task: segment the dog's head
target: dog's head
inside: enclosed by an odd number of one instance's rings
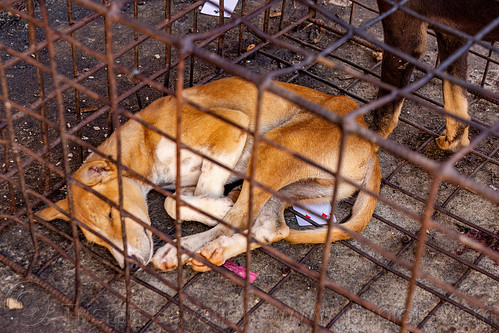
[[[93,193],[74,183],[71,188],[74,215],[76,219],[97,233],[95,234],[82,227],[81,229],[86,238],[90,241],[106,247],[113,255],[121,267],[124,267],[124,256],[116,248],[123,250],[123,241],[122,224],[119,209],[106,202]],[[91,188],[117,205],[119,201],[119,191],[116,166],[106,160],[99,160],[86,163],[73,175],[75,179]],[[151,232],[130,217],[124,217],[125,223],[128,255],[145,265],[150,261],[153,253],[153,245]],[[145,223],[150,224],[145,194],[135,181],[127,177],[122,177],[123,208],[126,212]],[[62,219],[69,222],[69,206],[68,197],[56,203],[59,209],[51,206],[39,211],[36,215],[46,220]],[[101,235],[111,242],[114,247],[97,235]]]

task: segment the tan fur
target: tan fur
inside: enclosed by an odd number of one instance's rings
[[[131,119],[121,128],[122,164],[157,184],[178,187],[177,195],[186,202],[224,220],[232,226],[246,230],[248,221],[249,183],[244,182],[235,202],[223,196],[224,185],[235,178],[230,172],[187,150],[181,150],[181,184],[176,184],[176,158],[175,143]],[[336,172],[341,134],[338,127],[284,99],[270,93],[264,93],[261,109],[260,134],[314,161],[331,172]],[[105,237],[101,238],[82,228],[87,239],[108,248],[122,267],[124,263],[121,223],[118,210],[78,184],[82,183],[116,203],[119,197],[116,166],[96,154],[91,154],[74,176],[77,183],[72,185],[74,217],[88,227]],[[335,179],[329,174],[283,151],[264,143],[259,143],[255,163],[255,180],[299,202],[326,202],[331,200]],[[185,103],[182,112],[182,142],[228,167],[243,173],[247,172],[253,148],[253,139],[247,133]],[[253,84],[236,78],[229,78],[184,90],[184,98],[209,109],[213,112],[245,128],[254,129],[257,109],[257,90]],[[290,204],[274,197],[259,187],[254,187],[252,209],[254,218],[253,237],[266,244],[282,239],[297,243],[315,243],[325,241],[326,229],[307,231],[290,230],[284,222],[283,209]],[[348,135],[345,141],[341,175],[377,194],[381,178],[378,161],[373,145],[358,136]],[[220,224],[210,230],[180,239],[182,247],[197,252],[213,264],[220,265],[229,258],[246,250],[246,236],[237,234]],[[125,217],[128,255],[144,265],[152,260],[156,268],[166,270],[176,267],[178,263],[175,244],[166,244],[153,255],[151,232],[129,217]],[[175,138],[177,103],[175,97],[163,97],[136,114],[139,118]],[[151,187],[124,171],[123,176],[123,206],[125,211],[150,225],[145,196]],[[348,97],[333,97],[305,87],[282,83],[277,84],[338,114],[344,115],[357,108],[356,104]],[[352,218],[342,226],[354,232],[361,232],[370,221],[377,199],[361,191],[354,205]],[[36,215],[47,220],[59,218],[68,220],[68,199],[63,199],[54,206],[47,207]],[[195,220],[211,226],[217,222],[186,206],[182,206],[179,218]],[[99,147],[100,151],[115,158],[117,154],[117,134],[115,133]],[[340,181],[338,191],[338,200],[349,197],[356,191],[356,187]],[[182,262],[191,262],[194,269],[204,271],[210,269],[202,261],[192,260],[183,253]],[[175,200],[167,197],[164,207],[170,215],[175,215]],[[348,238],[348,234],[334,227],[332,241]],[[364,120],[360,117],[356,120],[364,127]]]
[[[468,146],[470,142],[468,135],[469,129],[467,126],[462,129],[462,133],[458,133],[459,128],[465,125],[450,116],[446,116],[446,127],[441,136],[436,139],[438,147],[445,150],[458,151],[460,148]],[[444,79],[443,84],[444,107],[447,112],[454,114],[464,119],[470,120],[471,119],[468,113],[468,102],[466,96],[466,91],[460,86]]]

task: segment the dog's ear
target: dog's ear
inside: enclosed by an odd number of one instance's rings
[[[67,221],[71,219],[66,215],[53,206],[50,206],[40,211],[35,213],[35,215],[45,220],[50,221],[56,219],[62,219],[66,221]],[[65,212],[69,212],[68,202],[67,198],[66,198],[57,202],[56,204],[61,210]]]
[[[91,186],[89,187],[99,184],[103,184],[117,177],[117,173],[116,166],[110,162],[105,160],[100,160],[86,163],[76,172],[74,176],[86,185]]]

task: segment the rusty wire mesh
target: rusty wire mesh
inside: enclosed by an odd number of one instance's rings
[[[433,141],[444,130],[440,85],[445,73],[435,68],[435,41],[430,37],[428,51],[421,61],[400,54],[418,67],[408,88],[384,87],[407,98],[398,127],[387,141],[367,130],[344,121],[345,131],[358,134],[378,143],[383,180],[377,208],[368,229],[353,239],[326,246],[274,244],[233,259],[261,275],[253,284],[218,266],[210,273],[195,273],[186,266],[173,273],[161,273],[148,266],[137,272],[119,268],[110,254],[80,237],[75,223],[48,222],[35,218],[34,211],[65,196],[66,184],[83,161],[115,128],[159,96],[177,94],[185,87],[206,83],[227,76],[239,76],[335,122],[339,121],[321,108],[269,83],[269,79],[299,84],[335,95],[349,95],[361,106],[355,113],[365,115],[390,99],[376,100],[381,60],[374,53],[387,49],[399,53],[382,42],[381,19],[375,1],[240,1],[231,18],[203,16],[199,10],[205,1],[36,1],[1,1],[0,64],[2,170],[0,184],[3,198],[0,229],[0,259],[4,276],[14,271],[69,307],[76,318],[83,318],[104,331],[303,331],[379,331],[383,330],[436,331],[449,327],[479,331],[498,330],[498,196],[498,91],[499,51],[494,44],[477,41],[459,52],[469,52],[469,82],[457,82],[470,90],[470,102],[472,146],[453,155],[439,151]],[[194,224],[176,224],[162,212],[161,197],[172,194],[153,183],[156,192],[150,195],[150,214],[157,247],[183,233],[199,232],[202,228]],[[48,312],[40,312],[38,325],[27,326],[21,313],[7,328],[44,327]],[[351,202],[336,205],[338,218],[346,220]],[[8,284],[2,290],[9,296],[15,288]],[[488,28],[498,27],[497,19]]]

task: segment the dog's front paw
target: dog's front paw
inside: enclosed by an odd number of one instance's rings
[[[199,251],[196,253],[203,257],[208,261],[212,263],[213,265],[220,266],[224,264],[226,260],[224,257],[224,247],[218,241],[212,242],[207,244]],[[204,263],[200,261],[193,258],[191,261],[191,263],[193,270],[201,272],[206,272],[212,269]]]
[[[153,264],[155,268],[162,271],[166,271],[174,269],[178,266],[178,261],[177,250],[176,245],[168,243],[157,250],[155,254],[152,259]]]

